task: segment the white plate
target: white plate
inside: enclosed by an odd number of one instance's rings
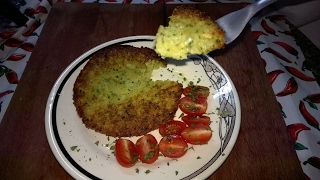
[[[45,122],[47,138],[54,155],[61,165],[70,175],[76,179],[138,179],[140,180],[153,178],[161,180],[166,179],[205,179],[217,170],[225,160],[231,151],[236,141],[240,127],[240,105],[237,92],[230,78],[217,62],[208,56],[192,56],[188,60],[180,61],[172,60],[168,59],[168,67],[154,71],[152,79],[169,79],[176,80],[183,83],[185,88],[190,80],[197,84],[210,87],[210,95],[208,99],[208,108],[207,112],[216,112],[210,115],[213,135],[210,141],[205,145],[194,145],[193,149],[189,149],[186,155],[178,159],[172,159],[164,157],[160,157],[154,164],[149,164],[137,163],[133,168],[124,168],[119,165],[116,160],[110,149],[112,143],[115,139],[101,134],[86,128],[77,114],[72,99],[72,90],[75,80],[79,73],[93,53],[102,48],[115,44],[129,44],[138,47],[142,46],[147,47],[154,48],[154,36],[133,36],[107,42],[92,49],[82,55],[67,67],[57,80],[52,89],[47,102],[45,117]],[[221,110],[230,112],[229,114],[217,115],[217,107]],[[157,130],[151,132],[160,141],[160,136]],[[176,119],[180,116],[181,111],[177,110]],[[135,142],[138,137],[131,137],[130,139]],[[149,169],[151,173],[144,173]]]

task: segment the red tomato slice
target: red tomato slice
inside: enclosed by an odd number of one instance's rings
[[[188,143],[196,145],[208,143],[207,142],[211,139],[212,135],[212,131],[210,127],[211,126],[200,124],[192,124],[192,125],[186,128],[181,134],[181,135]]]
[[[159,149],[162,154],[167,157],[172,158],[179,158],[186,154],[186,153],[188,149],[188,145],[181,136],[166,136],[162,138],[159,143]]]
[[[162,136],[177,135],[181,135],[181,132],[187,127],[186,123],[185,123],[181,121],[172,120],[168,122],[167,123],[160,126],[159,128],[159,132]]]
[[[159,151],[158,147],[158,143],[156,139],[153,135],[149,134],[148,134],[139,138],[136,143],[136,151],[139,156],[139,159],[144,163],[150,164],[154,162],[158,159]]]
[[[182,112],[183,112],[189,115],[201,115],[205,113],[208,105],[206,100],[204,99],[197,99],[193,101],[190,97],[187,96],[182,98],[179,101],[179,105],[178,105]]]
[[[118,162],[121,166],[129,168],[130,167],[134,166],[138,159],[138,156],[135,151],[135,145],[132,141],[125,139],[124,139],[121,138],[117,140],[115,144],[115,152],[116,158]]]
[[[209,95],[210,91],[208,87],[196,85],[191,85],[193,86],[186,86],[188,87],[184,88],[183,93],[186,97],[187,96],[191,97],[191,99],[202,98],[202,99],[206,99]]]
[[[191,126],[193,124],[197,124],[199,123],[205,125],[210,125],[211,121],[210,122],[210,117],[206,116],[198,116],[186,115],[188,116],[183,116],[182,119],[187,125]]]

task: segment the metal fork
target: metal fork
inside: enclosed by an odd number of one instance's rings
[[[215,21],[224,31],[225,33],[226,43],[229,44],[239,36],[239,35],[243,30],[246,25],[249,21],[258,11],[274,2],[278,1],[276,0],[259,0],[237,11],[228,14],[222,17]]]

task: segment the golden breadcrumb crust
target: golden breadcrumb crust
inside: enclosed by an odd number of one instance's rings
[[[224,31],[208,16],[205,13],[198,10],[192,6],[180,5],[182,6],[178,6],[174,9],[167,27],[160,26],[156,35],[156,39],[155,41],[156,47],[155,51],[164,58],[165,57],[173,58],[179,60],[187,58],[187,54],[207,54],[212,51],[218,49],[224,48],[226,43],[224,35]]]
[[[86,127],[106,135],[116,137],[126,137],[143,135],[157,128],[168,121],[173,119],[178,107],[178,101],[181,96],[183,88],[181,84],[174,81],[155,81],[151,80],[151,74],[153,70],[162,67],[166,67],[166,62],[157,55],[154,50],[147,48],[138,48],[126,45],[114,45],[116,46],[107,47],[95,53],[82,70],[76,80],[73,89],[73,96],[74,104],[78,113]]]

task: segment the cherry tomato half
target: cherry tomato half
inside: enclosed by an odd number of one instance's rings
[[[211,121],[210,123],[210,117],[201,115],[199,116],[185,115],[187,116],[183,116],[182,119],[187,125],[191,126],[193,124],[197,124],[199,123],[205,125],[210,125]]]
[[[211,139],[212,135],[212,131],[210,127],[211,126],[200,124],[192,124],[192,125],[186,128],[181,134],[181,135],[188,143],[196,145],[204,144],[208,142]]]
[[[188,96],[181,98],[179,101],[179,105],[178,105],[182,112],[183,112],[189,115],[201,115],[205,113],[208,105],[206,100],[204,99],[199,99],[193,100],[189,97]]]
[[[210,91],[208,87],[196,85],[191,85],[193,86],[186,86],[188,87],[184,88],[183,93],[186,97],[187,96],[191,97],[191,99],[195,99],[199,98],[206,99],[209,95]]]
[[[159,143],[159,149],[162,154],[167,157],[172,158],[177,158],[181,157],[186,154],[186,153],[188,149],[188,145],[181,136],[166,136],[162,138]]]
[[[186,123],[185,123],[181,121],[172,120],[168,122],[167,123],[160,126],[159,128],[159,132],[162,136],[175,135],[181,135],[181,132],[187,127]]]
[[[135,145],[132,141],[125,139],[119,138],[121,139],[116,140],[115,147],[115,152],[116,158],[118,162],[121,166],[129,168],[130,167],[134,166],[138,159],[138,155],[136,153],[135,149]]]
[[[158,159],[159,151],[158,147],[158,143],[156,139],[153,135],[149,134],[148,134],[139,138],[136,143],[136,151],[139,156],[139,159],[144,163],[150,164],[154,162]]]

